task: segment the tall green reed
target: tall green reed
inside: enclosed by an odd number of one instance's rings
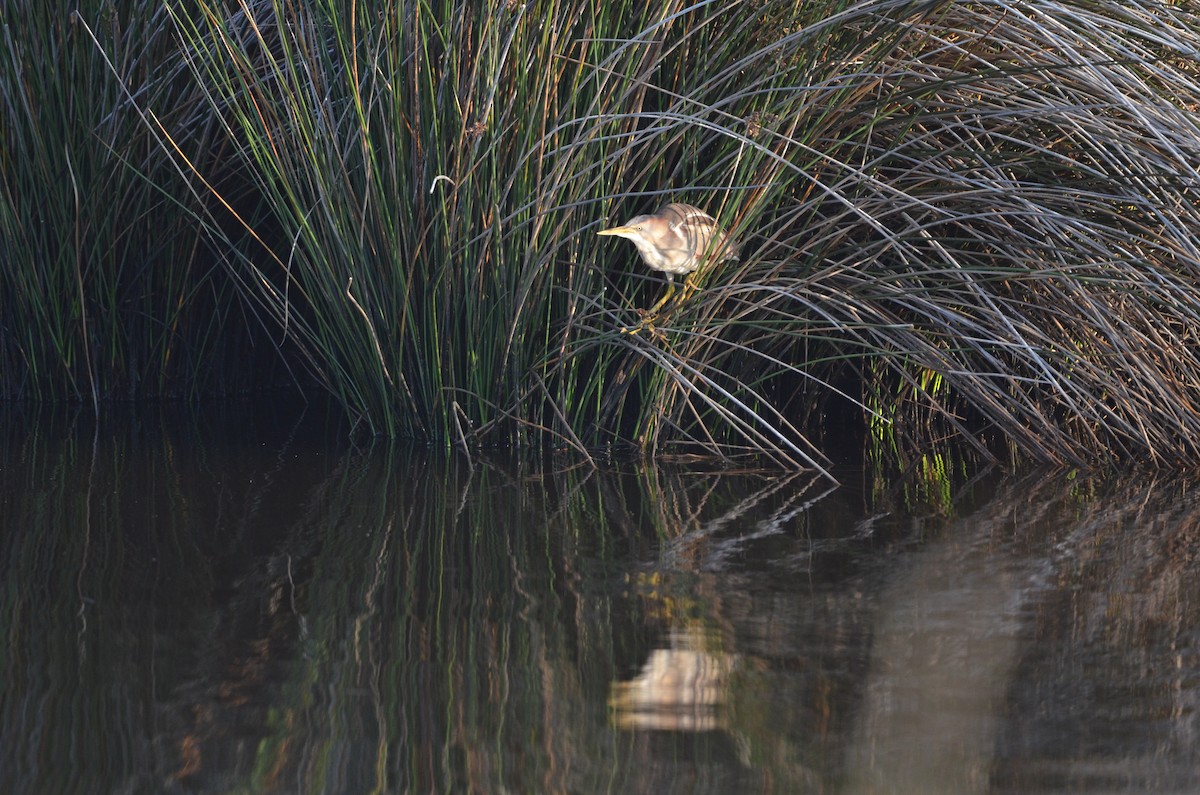
[[[197,106],[185,96],[182,66],[169,18],[156,1],[116,4],[103,0],[84,0],[68,10],[46,4],[14,0],[0,10],[0,303],[0,398],[85,400],[95,405],[106,399],[197,393],[215,385],[217,359],[237,350],[223,347],[223,328],[242,325],[242,318],[229,318],[230,297],[211,280],[199,217],[199,201],[137,113],[137,105],[154,106],[194,142],[204,138],[211,116],[189,116]]]
[[[573,365],[549,365],[545,351],[561,348],[579,302],[603,286],[587,255],[592,242],[581,231],[596,220],[592,204],[605,190],[598,175],[581,185],[576,160],[605,154],[586,142],[597,134],[583,125],[599,92],[620,76],[635,75],[647,56],[634,54],[599,72],[595,68],[621,30],[647,27],[659,13],[637,5],[541,4],[398,3],[376,13],[353,3],[253,3],[228,15],[223,5],[203,3],[170,5],[196,76],[228,130],[232,155],[264,200],[264,218],[239,217],[267,248],[246,259],[244,277],[266,315],[296,342],[314,371],[355,417],[376,433],[416,435],[448,442],[503,425],[491,438],[517,443],[561,421],[551,409],[571,390]],[[512,414],[529,395],[540,407]],[[614,135],[633,126],[614,125]]]
[[[657,452],[764,453],[783,464],[829,468],[814,429],[831,410],[865,415],[879,443],[900,453],[949,436],[965,440],[980,452],[1079,462],[1105,456],[1173,461],[1195,458],[1195,313],[1197,100],[1197,17],[1183,6],[1079,2],[672,3],[656,5],[555,0],[523,3],[404,2],[373,10],[352,1],[223,3],[167,3],[191,83],[224,135],[221,147],[178,162],[214,213],[204,225],[253,311],[370,432],[458,443],[524,444],[551,437],[582,450],[628,441]],[[592,234],[607,221],[648,210],[669,199],[700,203],[743,240],[742,259],[702,273],[706,289],[661,320],[656,334],[620,334],[661,288],[626,247],[600,246]],[[187,132],[188,120],[153,117],[163,143]]]

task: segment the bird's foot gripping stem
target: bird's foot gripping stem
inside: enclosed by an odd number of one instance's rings
[[[634,326],[621,328],[621,333],[633,336],[638,334],[644,330],[648,332],[652,339],[665,342],[666,338],[662,331],[657,328],[655,323],[658,318],[658,314],[656,309],[646,310],[642,309],[638,309],[639,320]]]
[[[644,329],[648,329],[653,337],[665,341],[665,337],[654,325],[659,316],[660,311],[670,302],[675,293],[674,284],[669,284],[666,292],[650,309],[636,309],[639,319],[638,323],[631,327],[621,329],[621,333],[634,335]]]

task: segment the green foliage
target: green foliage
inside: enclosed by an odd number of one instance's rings
[[[237,301],[210,280],[212,254],[204,250],[198,200],[138,113],[138,107],[154,107],[193,141],[203,139],[212,117],[195,117],[180,88],[184,71],[168,16],[154,3],[115,4],[106,0],[84,0],[71,13],[43,3],[14,0],[0,10],[0,300],[0,398],[100,400],[203,391],[218,360],[231,352],[218,344],[218,331],[238,309]]]
[[[122,22],[106,3],[81,12],[89,39],[45,11],[13,45],[0,88],[14,113],[4,132],[3,246],[27,264],[1,297],[14,320],[0,352],[9,383],[68,384],[74,395],[112,393],[131,361],[170,362],[185,341],[194,367],[216,337],[194,309],[213,253],[225,280],[210,305],[222,318],[248,312],[290,361],[299,360],[368,432],[424,438],[445,445],[562,443],[584,451],[627,441],[653,452],[762,453],[787,466],[829,467],[813,430],[831,412],[864,416],[878,454],[904,458],[948,437],[966,441],[981,456],[1006,454],[1052,461],[1195,460],[1200,429],[1197,293],[1200,21],[1186,5],[1123,2],[615,3],[563,0],[477,4],[459,0],[390,3],[173,0],[142,4]],[[626,243],[594,237],[598,228],[676,199],[705,207],[741,240],[741,259],[701,271],[702,292],[670,306],[653,333],[621,334],[663,289]],[[57,83],[46,65],[63,42],[87,68]],[[137,357],[123,349],[137,320],[153,330]],[[137,24],[140,57],[122,57],[125,27]],[[129,250],[168,267],[129,268]]]
[[[631,130],[633,122],[596,123],[595,98],[634,74],[644,56],[635,50],[598,71],[620,30],[638,30],[655,22],[630,6],[619,8],[501,5],[481,14],[475,4],[398,3],[376,14],[351,3],[263,3],[227,16],[217,4],[176,4],[171,7],[199,82],[209,90],[213,110],[228,121],[233,155],[265,202],[266,216],[240,219],[267,246],[269,257],[247,257],[244,278],[265,313],[296,342],[314,371],[355,417],[376,433],[412,435],[450,442],[482,427],[493,431],[493,441],[520,442],[550,420],[545,407],[565,400],[579,377],[577,367],[548,357],[576,335],[570,319],[581,301],[601,290],[601,273],[588,262],[591,241],[582,228],[596,222],[595,198],[604,195],[604,150],[594,139]],[[584,380],[603,375],[604,367],[589,370]]]

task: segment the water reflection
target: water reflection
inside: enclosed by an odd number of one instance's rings
[[[653,649],[638,675],[631,680],[614,682],[610,699],[616,725],[623,729],[686,731],[705,731],[726,728],[725,707],[730,687],[729,675],[737,663],[737,656],[708,648],[713,640],[708,634],[696,629],[680,629],[669,634],[667,647]]]
[[[1063,473],[828,488],[821,480],[689,466],[663,468],[539,466],[503,458],[466,465],[458,457],[343,445],[341,432],[316,430],[280,411],[239,408],[224,414],[91,427],[84,422],[17,418],[0,449],[0,792],[147,792],[787,792],[848,793],[1189,792],[1200,784],[1195,767],[1200,631],[1200,514],[1190,479],[1074,479]]]

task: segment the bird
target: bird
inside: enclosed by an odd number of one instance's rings
[[[637,248],[642,258],[651,269],[665,273],[668,284],[666,293],[650,310],[638,310],[643,320],[637,327],[621,330],[626,333],[634,333],[643,326],[651,324],[658,312],[675,293],[674,276],[684,275],[685,298],[695,287],[691,280],[694,273],[707,260],[723,261],[738,258],[738,248],[712,216],[695,206],[682,203],[668,203],[652,214],[636,216],[623,225],[601,230],[597,234],[601,236],[618,236],[631,240]]]

